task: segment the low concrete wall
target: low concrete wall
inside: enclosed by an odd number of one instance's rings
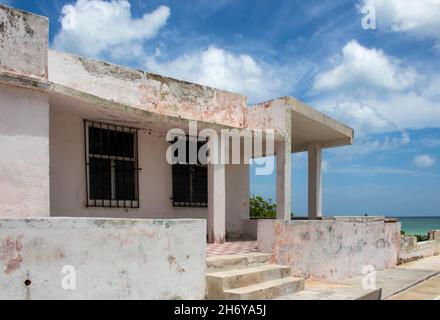
[[[36,219],[0,219],[0,299],[203,299],[205,292],[205,260],[206,224],[205,220],[141,220],[74,218],[40,218]],[[72,284],[72,275],[76,277],[76,290],[66,290],[61,284]]]
[[[401,224],[397,222],[388,222],[383,218],[377,217],[338,217],[321,220],[294,220],[290,221],[270,220],[259,220],[258,225],[258,244],[261,251],[273,254],[272,260],[279,264],[291,266],[295,276],[313,279],[339,280],[362,273],[362,268],[367,265],[372,266],[378,270],[395,266],[397,263],[400,244],[400,232]]]
[[[403,263],[438,254],[440,254],[440,230],[428,232],[429,237],[430,241],[424,241],[418,242],[416,236],[403,236],[401,239],[401,246],[399,254],[399,263]]]

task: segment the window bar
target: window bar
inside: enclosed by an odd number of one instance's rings
[[[133,142],[132,139],[129,139],[128,148],[128,153],[134,157],[134,151],[132,147]],[[130,173],[129,171],[130,177],[131,180],[131,176],[132,174],[134,179],[134,173],[136,170],[136,164],[137,163],[133,162],[133,172],[131,172],[131,168],[130,167]],[[133,207],[133,195],[130,194],[130,207],[134,208]],[[133,131],[133,137],[136,138],[136,137]],[[132,132],[131,129],[130,132]],[[133,151],[133,156],[132,154]],[[131,194],[131,189],[130,192]]]
[[[126,202],[125,200],[126,196],[125,191],[126,193],[125,186],[126,179],[125,174],[125,163],[126,159],[125,156],[126,146],[124,142],[125,130],[125,129],[121,127],[120,138],[120,139],[123,143],[122,144],[122,150],[121,148],[122,156],[122,163],[121,161],[119,170],[122,180],[122,191],[121,189],[123,204],[124,208],[126,206]]]
[[[84,141],[85,141],[84,145],[84,149],[85,153],[84,152],[85,162],[85,166],[86,190],[86,205],[88,208],[89,204],[89,189],[88,182],[89,184],[88,162],[88,152],[87,147],[88,149],[87,132],[87,123],[84,119]]]
[[[100,155],[102,158],[102,129],[102,125],[103,124],[99,123],[99,135],[100,147],[99,145],[100,149]],[[105,207],[104,196],[105,198],[104,193],[101,197],[101,206],[104,207]]]
[[[138,129],[84,120],[85,126],[84,130],[85,136],[85,156],[86,190],[87,200],[86,205],[90,207],[99,207],[98,202],[103,207],[114,207],[139,208],[139,171],[141,170],[138,166]],[[118,171],[121,180],[122,190],[122,200],[118,200],[115,193],[115,182],[110,181],[113,185],[113,189],[106,187],[106,181],[115,178],[116,162],[121,160]],[[91,171],[100,178],[94,185],[98,196],[89,193],[92,192],[91,181]],[[115,139],[115,143],[119,143],[119,150],[123,153],[118,155],[118,150],[112,146],[112,135]],[[110,176],[105,177],[106,167],[110,162]],[[126,183],[130,183],[131,187],[126,189]],[[91,160],[101,159],[101,162]],[[107,138],[103,136],[107,133]],[[96,143],[100,144],[99,148]],[[113,151],[115,154],[111,155]]]
[[[135,154],[134,152],[135,158],[136,175],[135,178],[135,198],[137,201],[137,206],[139,209],[140,205],[139,188],[139,174],[140,168],[139,170],[138,153],[138,136],[139,130],[135,130],[135,142],[134,146]]]
[[[95,124],[93,122],[92,125],[91,135],[92,138],[91,139],[92,143],[94,140],[95,130],[93,130],[95,128]],[[93,170],[93,172],[95,172],[95,168],[96,164],[94,160],[92,164]],[[97,200],[95,196],[94,198],[94,207],[98,206],[97,205]],[[90,153],[89,155],[89,163],[90,161]],[[90,146],[89,148],[89,153],[90,151]],[[89,168],[90,170],[90,165]]]
[[[114,193],[112,194],[112,198],[116,199],[115,200],[115,207],[120,208],[119,201],[116,196],[116,179],[113,180],[114,183],[112,188]],[[111,133],[113,136],[113,140],[117,145],[118,130],[118,126],[114,125],[113,128],[112,133]],[[117,159],[117,156],[118,148],[116,144],[115,153],[116,157]],[[116,170],[116,169],[114,166],[113,171],[115,174]],[[114,165],[115,167],[115,162],[113,162],[113,167]]]
[[[107,149],[107,155],[109,159],[110,159],[111,152],[110,135],[110,130],[111,128],[109,124],[107,127],[107,146],[106,151]],[[112,179],[112,169],[111,160],[110,160],[110,164],[109,171],[110,179]],[[112,188],[110,191],[110,197],[109,204],[111,208],[112,206]]]

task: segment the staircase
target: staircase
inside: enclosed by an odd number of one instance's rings
[[[207,258],[207,264],[206,285],[207,287],[206,298],[212,300],[216,299],[239,300],[251,300],[272,299],[294,293],[298,291],[304,290],[304,279],[300,278],[291,277],[291,267],[270,264],[270,254],[266,254],[254,252],[250,253],[234,255],[214,256]]]

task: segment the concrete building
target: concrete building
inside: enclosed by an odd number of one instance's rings
[[[160,241],[151,257],[157,257],[162,249],[164,263],[146,267],[157,271],[173,265],[170,280],[193,284],[189,295],[178,291],[150,296],[140,292],[123,295],[119,293],[108,297],[202,298],[204,294],[204,266],[206,239],[211,243],[221,243],[230,238],[257,238],[257,223],[249,217],[249,164],[172,165],[165,160],[170,143],[165,138],[170,129],[179,128],[188,135],[188,121],[195,120],[200,130],[210,128],[220,133],[222,129],[274,130],[275,144],[274,153],[263,151],[264,156],[276,154],[276,187],[277,221],[265,221],[258,230],[258,238],[262,250],[280,253],[273,241],[281,230],[276,224],[282,223],[287,229],[297,227],[297,222],[291,221],[292,201],[292,153],[308,151],[309,202],[309,216],[300,227],[305,232],[331,233],[331,223],[348,235],[367,225],[377,224],[376,231],[385,235],[369,234],[369,241],[375,244],[379,238],[384,240],[383,260],[377,262],[378,268],[393,264],[397,254],[394,246],[399,227],[394,224],[391,231],[382,226],[388,223],[383,219],[355,221],[356,229],[350,229],[354,221],[322,220],[322,149],[353,144],[353,130],[291,97],[280,98],[249,107],[245,96],[204,86],[48,49],[48,19],[0,5],[0,238],[4,246],[0,257],[9,281],[24,280],[39,258],[25,258],[37,247],[51,252],[51,261],[70,253],[82,258],[93,256],[88,265],[98,258],[100,244],[112,255],[111,241],[120,240],[112,249],[125,249],[131,232]],[[63,234],[70,236],[82,246],[90,248],[90,252],[76,252],[74,247],[64,243]],[[138,247],[130,247],[130,257],[138,260],[144,242],[136,239]],[[127,279],[117,278],[129,287],[139,281],[139,276],[131,274]],[[322,270],[327,260],[316,258],[320,277],[329,274]],[[45,236],[58,245],[40,248]],[[348,239],[335,237],[332,247],[336,247]],[[294,256],[278,258],[288,265]],[[298,273],[311,264],[303,260]],[[282,238],[283,245],[289,245],[293,239]],[[320,247],[323,237],[317,237],[314,243]],[[354,271],[352,266],[340,274],[346,275]],[[24,271],[13,278],[14,271],[20,269]],[[113,219],[125,219],[116,226]],[[29,249],[22,249],[24,238]],[[182,280],[183,269],[188,277]],[[39,292],[38,297],[50,296]],[[360,257],[358,263],[367,263]],[[131,223],[139,224],[134,230]]]

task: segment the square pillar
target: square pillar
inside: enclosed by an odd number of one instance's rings
[[[308,215],[309,219],[314,219],[322,217],[322,153],[321,148],[318,143],[313,143],[308,146],[308,211]]]
[[[281,141],[275,141],[276,167],[276,193],[277,215],[277,219],[282,220],[291,220],[291,149],[290,136]]]
[[[225,243],[225,218],[226,214],[225,175],[225,164],[209,164],[208,167],[208,243]]]

